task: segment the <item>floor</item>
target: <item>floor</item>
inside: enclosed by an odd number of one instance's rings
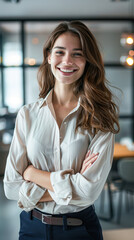
[[[19,222],[19,215],[20,211],[17,205],[16,201],[11,201],[6,199],[4,195],[2,178],[0,178],[0,239],[3,240],[18,240]],[[126,207],[124,207],[123,208],[120,225],[116,223],[116,205],[118,198],[118,194],[114,194],[114,209],[115,217],[111,220],[113,221],[104,221],[100,220],[103,230],[116,229],[130,228],[134,228],[134,205],[128,213],[125,208]],[[96,201],[95,205],[97,214],[100,215],[100,214],[107,217],[108,215],[108,207],[107,194],[105,194],[105,202],[104,200],[105,205],[104,209],[100,211],[100,198]],[[126,203],[123,203],[123,207],[125,204]]]
[[[103,236],[104,240],[121,240],[119,239],[123,240],[127,240],[125,239],[130,240],[134,240],[134,228],[130,228],[126,229],[126,228],[124,229],[108,230],[103,231]]]

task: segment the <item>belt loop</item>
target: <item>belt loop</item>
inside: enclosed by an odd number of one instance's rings
[[[67,216],[65,215],[63,215],[63,229],[65,232],[68,228],[67,223]]]

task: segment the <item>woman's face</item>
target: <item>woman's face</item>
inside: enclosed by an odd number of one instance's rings
[[[55,78],[55,81],[57,81],[64,84],[71,84],[78,80],[82,75],[84,71],[86,63],[86,61],[82,51],[80,40],[78,36],[72,33],[68,32],[66,32],[58,37],[55,42],[50,54],[48,57],[48,62],[51,66],[51,70]]]

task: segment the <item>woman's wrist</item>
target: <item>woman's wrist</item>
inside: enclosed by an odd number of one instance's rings
[[[29,181],[31,181],[32,183],[34,175],[35,174],[37,169],[36,168],[35,169],[33,165],[29,165],[25,170],[23,174],[23,176],[24,180]]]
[[[53,201],[53,200],[50,195],[48,191],[46,191],[39,201],[40,202],[48,202]]]

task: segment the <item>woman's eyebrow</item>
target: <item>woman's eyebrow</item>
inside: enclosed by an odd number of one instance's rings
[[[59,49],[67,49],[65,47],[57,46],[55,47],[54,48],[54,49],[58,48]]]
[[[65,49],[63,50],[67,49],[65,47],[57,46],[55,47],[53,48],[56,49],[58,48],[59,49]],[[82,49],[80,48],[75,48],[71,50],[75,51],[82,51]]]

